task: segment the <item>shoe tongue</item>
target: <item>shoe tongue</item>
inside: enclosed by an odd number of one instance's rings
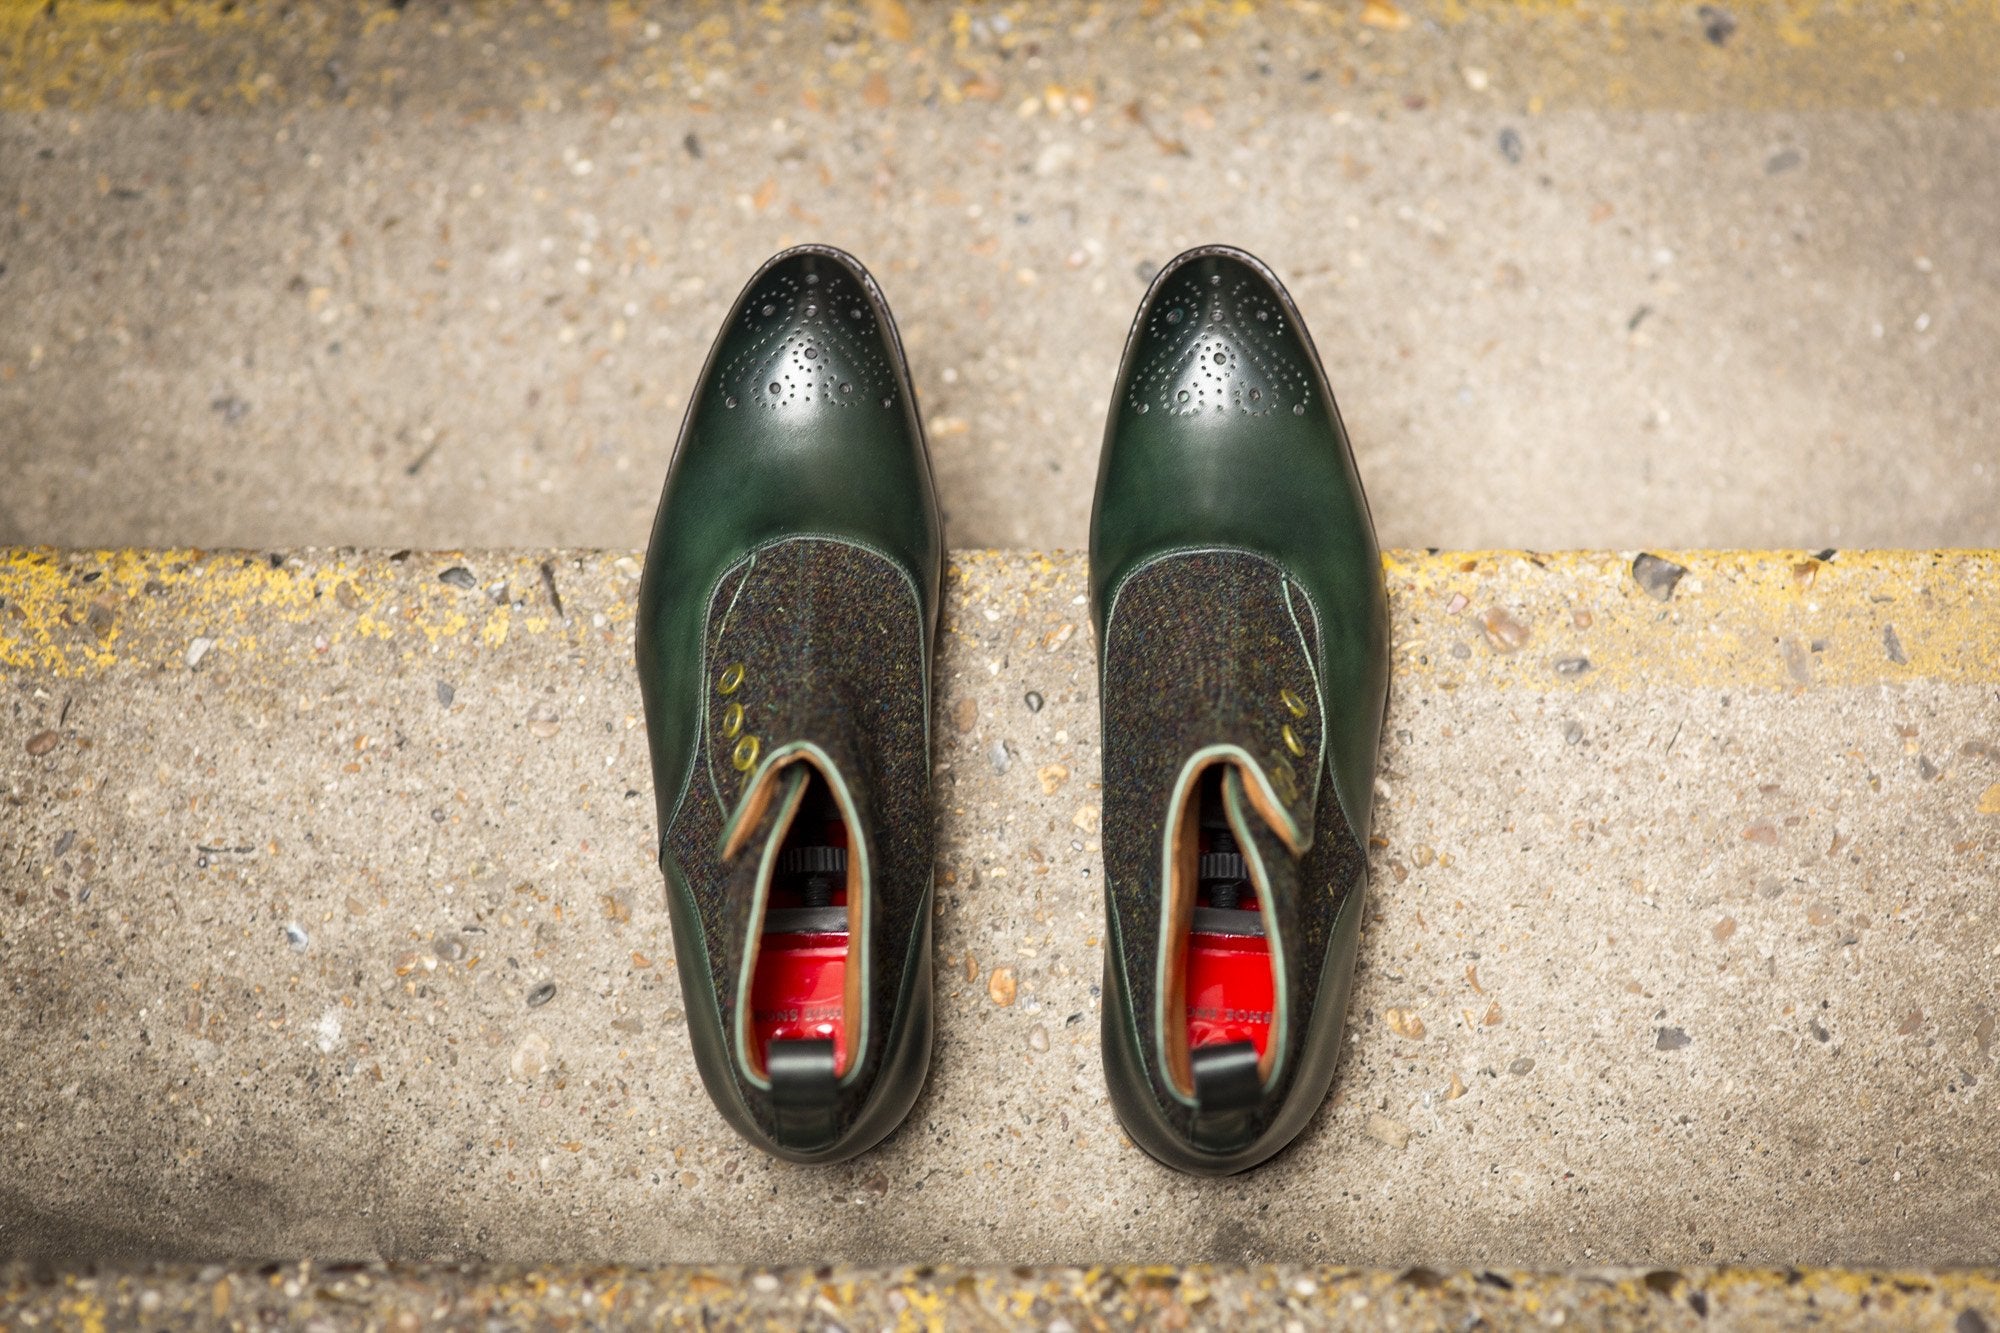
[[[1230,831],[1246,856],[1251,842],[1259,846],[1265,859],[1272,859],[1273,851],[1282,850],[1284,860],[1302,857],[1311,840],[1293,810],[1280,797],[1270,778],[1254,760],[1238,751],[1218,756],[1213,753],[1197,755],[1187,761],[1179,785],[1185,800],[1196,800],[1200,782],[1188,771],[1218,766],[1223,772],[1223,807]],[[1172,820],[1179,812],[1169,812]]]
[[[850,758],[823,744],[779,747],[746,781],[735,808],[726,821],[721,834],[721,858],[726,862],[745,857],[751,851],[777,850],[789,833],[796,809],[774,824],[767,819],[770,812],[803,798],[806,787],[815,771],[844,798],[850,843],[863,836],[868,823],[864,788],[851,779],[856,769]],[[778,865],[774,854],[773,867],[778,870],[815,871],[825,868],[817,864]],[[850,852],[836,847],[811,847],[794,851],[833,852],[844,858]],[[796,860],[792,852],[785,857]]]
[[[829,895],[837,887],[845,887],[851,904],[866,894],[874,857],[869,839],[870,813],[864,788],[849,779],[852,768],[840,765],[822,746],[780,748],[752,775],[722,832],[720,855],[730,877],[729,900],[739,906],[736,930],[745,946],[758,926],[750,919],[778,876],[797,876],[823,884]],[[812,829],[812,822],[826,813],[818,800],[807,800],[815,776],[833,790],[836,811],[823,831]]]
[[[782,843],[809,781],[809,772],[800,765],[770,765],[759,771],[746,783],[740,798],[722,831],[721,859],[732,864],[732,877],[740,876],[747,865],[754,876],[767,848],[775,842]]]
[[[1296,828],[1283,813],[1283,807],[1258,790],[1254,778],[1246,779],[1244,766],[1231,763],[1223,779],[1223,808],[1244,864],[1244,872],[1261,900],[1279,904],[1286,902],[1299,881],[1301,850],[1294,847],[1288,837],[1296,837]]]

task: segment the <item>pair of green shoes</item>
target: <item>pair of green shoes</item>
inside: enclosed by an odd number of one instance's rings
[[[737,1131],[768,1152],[799,1162],[836,1162],[872,1146],[903,1120],[926,1079],[933,1030],[931,672],[943,559],[937,503],[910,376],[890,313],[872,277],[842,251],[810,245],[776,255],[751,279],[714,346],[688,410],[649,546],[636,636],[677,960],[696,1061],[711,1098]],[[1299,313],[1269,269],[1243,251],[1211,245],[1181,255],[1152,282],[1128,339],[1107,428],[1092,524],[1090,582],[1100,664],[1107,917],[1103,1041],[1108,1090],[1125,1129],[1149,1154],[1181,1170],[1222,1175],[1256,1165],[1295,1138],[1326,1096],[1339,1052],[1364,896],[1370,805],[1387,680],[1385,589],[1372,522],[1336,406]]]

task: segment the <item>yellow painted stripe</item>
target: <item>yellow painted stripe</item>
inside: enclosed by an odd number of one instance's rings
[[[158,107],[226,113],[305,105],[543,109],[614,102],[625,110],[685,109],[729,84],[758,88],[757,105],[848,106],[866,71],[894,72],[890,94],[907,107],[958,103],[969,85],[1003,106],[1043,98],[1049,79],[986,45],[966,42],[969,7],[937,4],[868,5],[830,15],[808,6],[542,3],[397,10],[382,0],[298,0],[282,5],[210,0],[0,0],[0,111],[80,111]],[[1695,5],[1675,0],[1181,0],[1171,6],[1132,1],[1118,23],[1140,53],[1196,38],[1213,52],[1249,51],[1270,31],[1288,43],[1324,44],[1349,99],[1377,93],[1389,104],[1464,96],[1457,56],[1475,49],[1493,77],[1474,97],[1514,114],[1579,106],[1620,110],[1970,108],[2000,105],[2000,0],[1731,0],[1735,32],[1721,45],[1704,40]],[[1060,51],[1093,5],[1016,6],[1012,40]],[[816,59],[771,66],[766,54],[783,41],[817,49],[833,23],[853,53],[833,72]],[[1095,72],[1073,62],[1063,67],[1090,84]]]
[[[1648,595],[1632,576],[1633,555],[1589,552],[1546,554],[1500,551],[1416,556],[1396,552],[1387,559],[1397,675],[1448,688],[1464,684],[1539,689],[1624,689],[1657,686],[1792,690],[1926,680],[1953,683],[2000,682],[2000,551],[1840,552],[1824,562],[1805,552],[1655,552],[1688,570],[1665,602]],[[1512,625],[1525,632],[1525,641],[1513,646]]]
[[[1804,552],[1660,552],[1687,571],[1664,602],[1638,586],[1630,553],[1393,552],[1384,558],[1392,612],[1392,653],[1398,686],[1432,689],[1625,690],[1656,686],[1778,690],[1899,683],[2000,684],[2000,551],[1842,552],[1823,562]],[[78,677],[129,669],[182,669],[195,638],[209,640],[218,662],[282,669],[354,643],[378,643],[400,658],[478,654],[551,636],[624,652],[636,596],[639,556],[619,553],[452,553],[302,552],[275,564],[263,555],[185,550],[68,552],[0,550],[0,670],[21,676]],[[1081,553],[954,552],[947,587],[947,624],[1003,583],[1015,592],[1017,613],[1042,615],[1032,589],[1056,576],[1082,587]],[[544,561],[560,575],[568,615],[558,618],[545,594]],[[461,562],[476,570],[480,591],[441,583],[437,574]]]

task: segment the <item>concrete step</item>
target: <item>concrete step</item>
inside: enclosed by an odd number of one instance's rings
[[[1310,1326],[1362,1330],[1612,1328],[1635,1330],[1761,1330],[1792,1326],[1930,1328],[1975,1333],[2000,1325],[2000,1284],[1992,1270],[1934,1274],[1806,1270],[1602,1270],[1566,1275],[1501,1272],[1372,1271],[1292,1267],[849,1268],[636,1270],[613,1267],[511,1271],[294,1263],[254,1269],[163,1268],[144,1272],[51,1276],[0,1269],[0,1320],[13,1327],[228,1329],[261,1319],[267,1326],[412,1330],[428,1326],[616,1328],[636,1326],[825,1329],[1033,1328],[1056,1333],[1087,1328],[1227,1329],[1295,1333]]]
[[[1391,553],[1395,677],[1378,790],[1373,894],[1338,1093],[1293,1150],[1245,1178],[1201,1182],[1160,1170],[1124,1141],[1105,1102],[1097,1037],[1101,943],[1097,711],[1081,556],[956,552],[938,661],[939,1027],[933,1075],[908,1124],[879,1150],[835,1169],[786,1166],[740,1144],[705,1101],[691,1061],[672,965],[630,640],[637,556],[576,552],[18,551],[0,557],[0,979],[1,1256],[70,1260],[326,1258],[504,1262],[1064,1262],[1078,1258],[1452,1265],[1975,1264],[2000,1251],[1999,947],[1993,893],[2000,848],[2000,554],[1971,552],[1667,553],[1641,586],[1632,553]]]
[[[1118,350],[1150,273],[1185,246],[1233,240],[1275,264],[1309,320],[1355,440],[1386,542],[1410,546],[2000,546],[2000,462],[1993,445],[1991,348],[1999,344],[2000,17],[1989,3],[1497,3],[1427,0],[1200,6],[1052,0],[1003,12],[886,0],[846,6],[368,2],[8,3],[0,21],[0,543],[628,546],[644,542],[676,421],[715,331],[748,273],[779,246],[816,239],[851,248],[880,276],[907,339],[953,545],[1081,546]]]

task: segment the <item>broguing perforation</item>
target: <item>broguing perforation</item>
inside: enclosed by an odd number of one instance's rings
[[[1127,406],[1140,414],[1156,408],[1175,416],[1224,411],[1264,417],[1285,412],[1303,416],[1314,397],[1315,385],[1293,349],[1297,341],[1283,307],[1249,274],[1201,273],[1199,265],[1189,265],[1171,278],[1153,302],[1140,347],[1142,357],[1128,384]]]
[[[722,370],[720,381],[726,409],[750,407],[778,410],[816,404],[845,408],[894,408],[901,390],[882,331],[868,296],[853,277],[831,262],[803,272],[790,264],[772,270],[742,306],[742,333],[749,339]]]

